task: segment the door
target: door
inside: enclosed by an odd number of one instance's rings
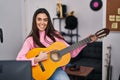
[[[3,37],[3,39],[2,44],[0,40],[0,60],[13,59],[15,59],[17,54],[18,54],[18,50],[19,51],[22,44],[23,39],[22,34],[22,19],[21,14],[22,16],[21,1],[23,0],[0,0],[0,28],[2,31]]]

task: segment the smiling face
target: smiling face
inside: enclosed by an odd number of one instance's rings
[[[36,17],[36,23],[37,27],[40,31],[44,31],[46,29],[48,22],[48,18],[46,14],[44,13],[39,13]]]

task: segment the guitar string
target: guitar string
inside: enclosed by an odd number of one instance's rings
[[[81,46],[85,44],[90,42],[92,40],[89,38],[90,37],[86,38],[72,45],[65,48],[58,52],[60,55],[61,56],[62,56],[67,53],[75,49],[76,48]]]

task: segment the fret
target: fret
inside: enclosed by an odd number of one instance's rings
[[[89,38],[90,37],[86,38],[72,45],[65,48],[58,52],[60,55],[61,56],[62,56],[67,53],[83,45],[90,42],[92,40]]]

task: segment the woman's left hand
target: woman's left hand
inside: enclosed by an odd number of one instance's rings
[[[98,37],[94,35],[90,35],[91,41],[91,43],[99,39],[98,38]]]

